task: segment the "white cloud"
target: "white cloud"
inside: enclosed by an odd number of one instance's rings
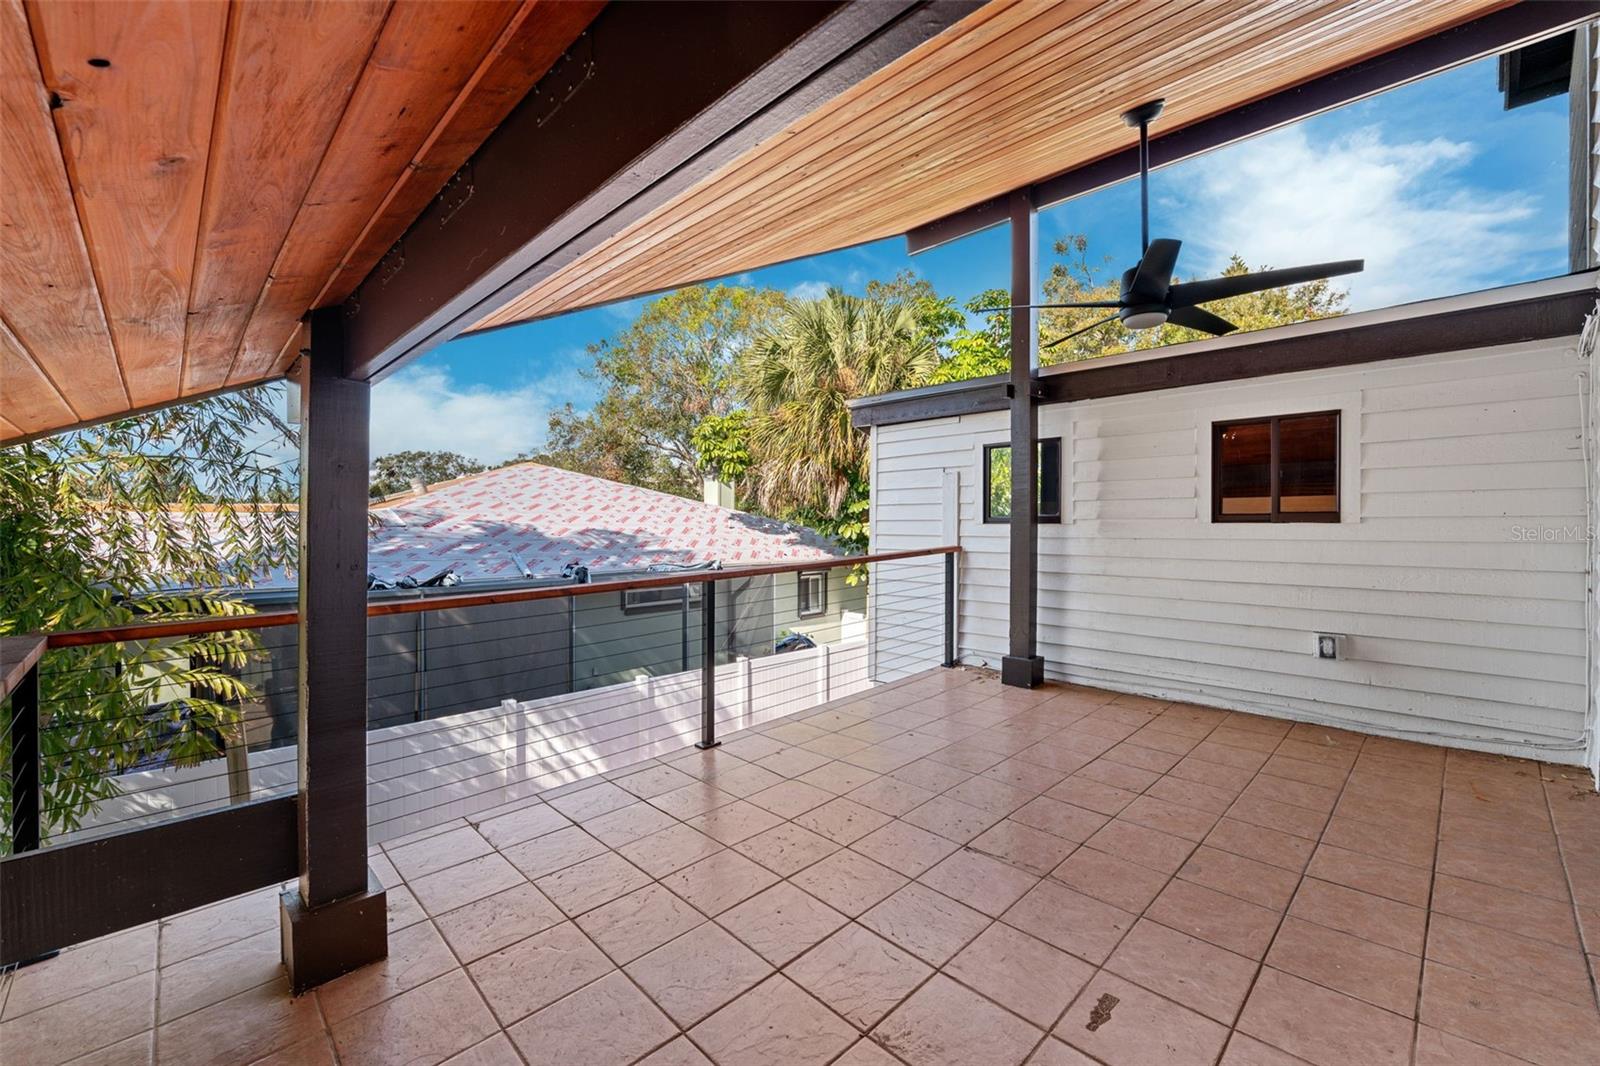
[[[402,450],[449,450],[492,464],[543,445],[549,412],[562,400],[538,383],[508,389],[458,385],[444,369],[415,367],[402,370],[373,389],[371,423],[371,453],[374,457]]]
[[[796,284],[789,289],[787,295],[791,298],[797,300],[816,300],[825,296],[830,286],[827,282],[819,280],[808,280]]]
[[[1527,194],[1472,187],[1462,173],[1476,151],[1473,143],[1442,138],[1407,142],[1386,141],[1382,126],[1368,126],[1315,145],[1302,127],[1291,127],[1196,161],[1185,175],[1187,188],[1171,202],[1186,242],[1184,274],[1194,277],[1215,274],[1228,254],[1239,253],[1253,267],[1282,267],[1340,259],[1365,258],[1365,272],[1336,280],[1350,290],[1352,308],[1377,307],[1482,288],[1514,281],[1561,249],[1562,233],[1533,231],[1527,223],[1536,215],[1537,200]]]

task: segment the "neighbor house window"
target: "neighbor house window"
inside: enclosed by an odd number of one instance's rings
[[[798,573],[798,613],[800,617],[812,617],[824,614],[827,609],[827,575],[825,571],[808,571]]]
[[[1213,427],[1213,522],[1330,522],[1339,520],[1339,476],[1338,461],[1339,413],[1335,411],[1215,423]]]
[[[621,609],[628,614],[683,609],[686,587],[681,585],[661,587],[623,590]],[[698,605],[701,600],[702,586],[697,583],[687,587],[690,605]]]
[[[1012,508],[1012,469],[1010,444],[987,444],[983,451],[984,479],[984,522],[1009,522]],[[1052,523],[1061,521],[1062,462],[1060,437],[1037,441],[1037,475],[1036,512],[1039,522]]]

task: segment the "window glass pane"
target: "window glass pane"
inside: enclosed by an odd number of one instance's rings
[[[1337,511],[1338,472],[1337,463],[1338,415],[1328,413],[1281,418],[1279,424],[1280,511],[1286,513],[1331,513]]]
[[[1270,421],[1264,421],[1235,424],[1219,428],[1216,444],[1218,473],[1217,495],[1220,515],[1268,515],[1270,511]]]
[[[1061,443],[1059,439],[1040,441],[1038,464],[1039,487],[1038,506],[1038,516],[1042,519],[1059,519],[1061,515]]]
[[[988,485],[987,516],[994,518],[1009,518],[1011,511],[1011,454],[1009,446],[996,446],[986,450],[988,465]]]

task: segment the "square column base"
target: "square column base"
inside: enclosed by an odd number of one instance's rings
[[[1008,656],[1003,657],[1001,667],[1001,679],[1003,684],[1011,687],[1034,688],[1042,684],[1044,679],[1044,662],[1041,656],[1023,657]]]
[[[289,974],[293,995],[297,995],[344,974],[387,957],[387,910],[385,889],[369,869],[367,890],[312,909],[305,906],[298,887],[280,894],[281,956]]]

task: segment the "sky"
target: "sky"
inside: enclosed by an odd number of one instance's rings
[[[1192,278],[1212,276],[1236,253],[1254,269],[1365,257],[1366,271],[1342,280],[1354,311],[1505,285],[1566,272],[1567,97],[1563,95],[1506,112],[1496,85],[1496,61],[1492,57],[1151,173],[1151,234],[1184,240],[1178,274]],[[541,446],[549,413],[568,402],[583,410],[596,400],[599,387],[583,373],[594,363],[588,347],[622,330],[647,301],[637,299],[459,339],[418,360],[374,389],[372,455],[407,449],[453,450],[490,464]],[[900,237],[769,267],[723,281],[775,287],[802,299],[819,296],[831,285],[859,294],[868,283],[910,268],[962,303],[984,289],[1008,285],[1007,228],[1000,226],[912,257]],[[1039,213],[1040,276],[1048,272],[1056,238],[1077,232],[1087,236],[1092,260],[1108,254],[1119,269],[1138,260],[1138,184],[1130,180]]]

